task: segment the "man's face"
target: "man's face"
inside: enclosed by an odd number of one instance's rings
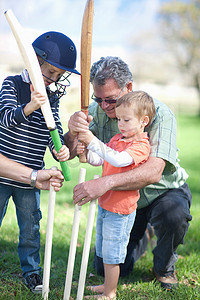
[[[120,97],[127,93],[128,91],[128,89],[126,88],[122,91],[118,86],[115,80],[113,79],[108,79],[105,83],[104,85],[98,85],[94,83],[93,85],[94,95],[97,98],[99,98],[103,100],[116,99],[120,96]],[[102,102],[98,104],[101,108],[106,114],[109,118],[114,118],[116,117],[115,110],[115,103],[113,104],[105,103],[107,102],[103,101]]]

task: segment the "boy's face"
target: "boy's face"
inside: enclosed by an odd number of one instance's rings
[[[134,105],[129,106],[127,105],[122,104],[118,107],[116,107],[116,117],[118,121],[118,127],[120,131],[125,138],[129,138],[137,134],[139,134],[143,132],[144,131],[144,127],[143,118],[138,118],[134,112]]]
[[[65,72],[65,70],[60,69],[46,62],[44,62],[41,66],[41,70],[43,75],[44,81],[46,87],[52,83],[58,80]]]

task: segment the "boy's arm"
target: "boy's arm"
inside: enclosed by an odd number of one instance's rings
[[[92,140],[89,144],[87,148],[89,150],[96,153],[98,155],[104,160],[105,160],[109,163],[115,167],[124,167],[133,164],[134,160],[133,159],[129,153],[125,151],[119,152],[111,148],[105,144],[95,137],[94,136]]]
[[[0,121],[3,126],[7,127],[7,128],[16,126],[21,123],[23,122],[27,122],[28,120],[25,115],[23,109],[25,105],[20,105],[17,100],[17,90],[16,90],[14,82],[9,78],[8,78],[4,80],[0,93]]]
[[[79,133],[79,137],[81,142],[82,142],[86,145],[88,150],[90,150],[94,152],[104,160],[105,160],[109,163],[115,167],[124,167],[132,164],[134,161],[130,154],[128,152],[124,151],[120,152],[113,149],[106,145],[102,142],[96,137],[93,134],[90,130],[86,130],[86,131]]]
[[[87,156],[87,162],[92,165],[95,166],[99,166],[103,165],[104,161],[104,159],[102,158],[96,153],[89,150],[88,149]]]
[[[87,162],[92,165],[94,166],[98,166],[103,165],[104,161],[104,159],[103,159],[96,153],[86,149],[86,145],[87,141],[86,141],[88,137],[91,134],[91,138],[93,138],[93,136],[89,131],[87,131],[83,133],[85,134],[80,134],[79,137],[86,143],[82,143],[79,139],[79,142],[77,144],[77,155],[82,155],[80,154],[84,153],[86,154]]]

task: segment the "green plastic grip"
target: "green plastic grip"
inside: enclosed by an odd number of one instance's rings
[[[50,130],[50,134],[53,141],[53,143],[57,152],[59,152],[59,151],[62,146],[62,145],[59,134],[57,129],[53,129],[55,130]],[[66,161],[62,162],[60,162],[61,167],[63,174],[64,178],[66,181],[70,181],[71,180],[71,176],[70,172],[69,167]]]

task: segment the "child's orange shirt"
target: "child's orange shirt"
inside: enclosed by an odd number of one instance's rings
[[[132,156],[134,162],[130,165],[125,167],[115,167],[110,164],[105,160],[103,166],[103,171],[102,176],[105,176],[118,173],[123,173],[136,167],[147,160],[149,156],[150,152],[150,147],[146,131],[141,134],[133,137],[129,139],[123,139],[122,134],[118,134],[113,137],[107,145],[111,148],[119,152],[126,151]],[[136,210],[137,206],[137,202],[139,198],[139,190],[130,190],[116,191],[110,190],[107,192],[98,199],[98,204],[103,208],[109,211],[116,213],[125,214],[129,214]]]

